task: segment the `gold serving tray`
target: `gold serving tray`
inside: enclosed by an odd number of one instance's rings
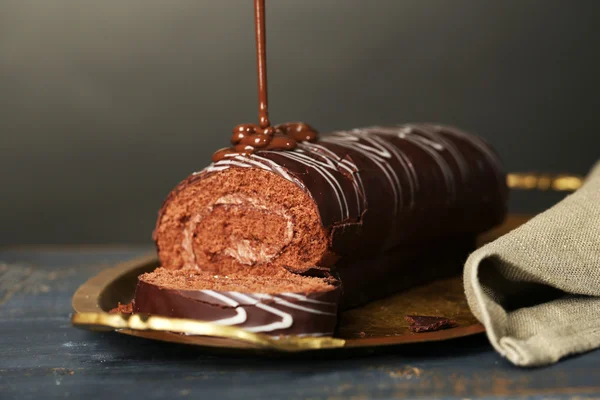
[[[124,334],[162,341],[233,350],[240,349],[265,350],[275,352],[300,352],[320,349],[363,348],[447,340],[468,336],[484,332],[484,328],[471,313],[466,302],[461,277],[439,280],[395,295],[343,313],[336,337],[301,337],[293,336],[274,338],[264,334],[252,333],[239,328],[223,326],[199,321],[137,314],[131,315],[111,314],[107,312],[119,302],[127,303],[132,299],[138,276],[159,266],[156,256],[153,254],[107,269],[90,279],[77,290],[72,299],[72,305],[75,312],[72,317],[73,326],[91,330],[114,331]],[[574,191],[582,185],[583,177],[563,174],[513,173],[507,175],[507,184],[511,189],[526,190]],[[404,316],[410,314],[443,316],[457,320],[459,327],[427,333],[411,333]],[[478,237],[479,246],[491,241],[519,226],[531,217],[521,215],[510,215],[503,225]]]
[[[231,349],[259,349],[280,352],[298,352],[320,349],[370,347],[447,340],[484,332],[484,328],[470,312],[464,295],[461,277],[439,280],[398,294],[343,313],[337,337],[298,337],[294,336],[274,338],[264,334],[253,333],[234,327],[223,326],[199,321],[138,314],[126,315],[108,313],[118,302],[127,303],[132,299],[138,275],[152,270],[159,266],[156,256],[152,254],[102,271],[82,285],[72,297],[73,310],[72,323],[78,327],[93,330],[113,330],[123,334],[170,342]],[[408,314],[445,316],[457,320],[459,327],[427,333],[411,333],[404,317]],[[513,229],[527,220],[527,216],[511,215],[502,226],[481,236],[478,241],[480,245],[488,242]]]

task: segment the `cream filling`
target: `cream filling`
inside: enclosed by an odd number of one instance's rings
[[[240,237],[231,236],[230,239],[231,246],[224,249],[223,254],[233,258],[242,265],[252,265],[266,263],[277,257],[292,240],[294,235],[293,222],[292,218],[287,209],[278,204],[267,204],[263,200],[239,194],[229,194],[221,197],[212,204],[208,206],[205,210],[194,215],[187,221],[183,230],[183,238],[181,243],[182,251],[182,257],[185,267],[195,267],[199,269],[193,247],[194,232],[203,219],[211,213],[216,206],[239,207],[243,207],[247,209],[257,209],[263,211],[267,210],[281,217],[285,220],[286,226],[283,241],[280,245],[272,245],[270,246],[258,245],[254,242]]]

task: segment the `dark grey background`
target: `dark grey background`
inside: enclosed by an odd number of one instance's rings
[[[1,0],[0,5],[0,239],[1,243],[148,242],[157,210],[168,191],[190,172],[203,168],[215,148],[225,146],[233,125],[256,120],[256,89],[252,8],[252,0]],[[268,0],[268,37],[271,116],[273,121],[304,120],[323,130],[412,121],[436,121],[454,124],[489,139],[503,156],[508,169],[584,173],[600,155],[599,42],[600,1],[504,0]],[[510,206],[517,212],[539,211],[561,198],[557,195],[516,193]]]

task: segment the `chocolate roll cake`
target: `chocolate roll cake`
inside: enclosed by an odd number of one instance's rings
[[[284,276],[287,272],[302,273],[312,270],[329,270],[340,257],[363,257],[380,253],[400,245],[451,236],[475,235],[500,223],[506,212],[507,189],[500,163],[495,153],[480,139],[450,127],[425,124],[413,124],[394,127],[376,127],[335,132],[314,143],[300,143],[294,151],[259,151],[250,155],[231,155],[188,177],[171,192],[160,211],[154,235],[162,267],[169,269],[196,268],[221,274],[244,273],[268,276]]]
[[[507,186],[498,157],[483,140],[452,127],[428,124],[410,124],[391,127],[375,127],[334,132],[313,143],[303,142],[291,151],[260,150],[252,154],[230,154],[184,180],[171,192],[160,211],[154,235],[162,268],[140,277],[132,309],[136,312],[199,319],[274,334],[331,334],[334,330],[338,306],[348,308],[429,280],[458,273],[466,256],[473,250],[476,235],[500,223],[506,214]]]

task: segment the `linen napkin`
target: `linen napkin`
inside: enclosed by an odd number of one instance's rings
[[[522,226],[477,250],[467,260],[464,272],[464,286],[469,305],[474,314],[485,327],[490,342],[499,353],[515,364],[521,366],[537,366],[551,364],[568,355],[583,352],[600,347],[600,161],[591,172],[581,188],[550,209],[540,214]]]

